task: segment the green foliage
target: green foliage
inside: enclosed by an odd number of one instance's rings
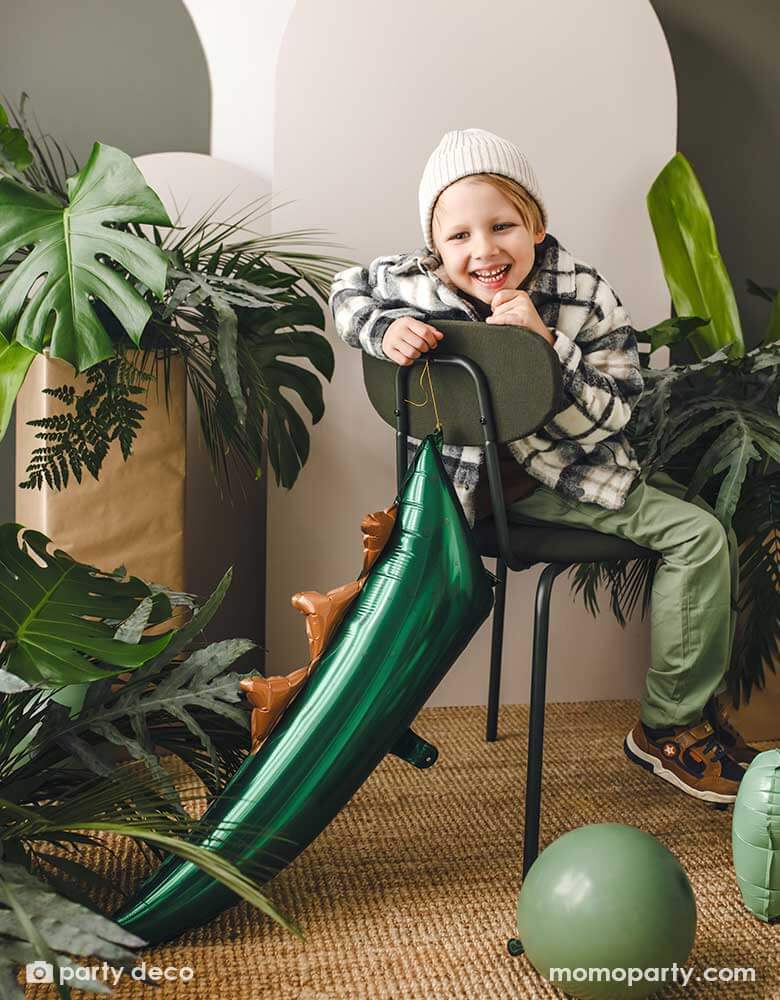
[[[43,134],[39,128],[34,128],[29,122],[27,108],[29,96],[22,91],[18,105],[9,107],[10,123],[21,132],[31,156],[31,162],[23,168],[22,176],[17,178],[36,191],[53,195],[63,204],[67,201],[67,175],[78,171],[79,165],[69,149],[65,149],[49,134]],[[69,158],[70,166],[66,161],[66,151]]]
[[[0,996],[16,997],[15,976],[20,964],[39,959],[63,965],[74,955],[96,956],[126,965],[142,943],[98,910],[97,900],[116,887],[114,880],[97,872],[83,850],[111,851],[104,834],[129,836],[157,859],[166,851],[190,861],[288,929],[299,932],[257,887],[264,874],[246,865],[241,855],[260,831],[246,827],[230,852],[215,853],[197,846],[209,829],[190,815],[201,786],[176,780],[158,755],[167,750],[191,768],[212,795],[218,794],[243,760],[249,743],[249,711],[240,694],[240,675],[228,671],[237,658],[253,646],[245,640],[230,640],[199,646],[199,637],[218,609],[231,580],[228,571],[211,597],[203,603],[154,585],[135,591],[132,602],[115,596],[104,621],[117,645],[143,649],[147,627],[163,624],[161,614],[172,606],[191,609],[190,619],[166,637],[169,643],[134,671],[115,678],[99,659],[100,679],[88,683],[81,707],[70,712],[51,698],[48,690],[27,687],[0,696],[0,965]],[[92,618],[103,606],[100,578],[94,570],[89,590],[71,592],[71,608],[82,608]],[[44,636],[30,656],[47,658]],[[0,646],[0,667],[7,663],[8,646]],[[119,582],[123,569],[106,578]],[[117,752],[123,752],[130,760],[117,761]]]
[[[22,345],[15,342],[9,343],[0,331],[0,441],[4,437],[13,412],[14,402],[35,357],[35,352],[29,350]]]
[[[645,388],[626,430],[635,447],[645,479],[662,469],[686,487],[686,500],[699,495],[711,505],[725,529],[733,526],[740,545],[740,593],[733,598],[741,610],[728,677],[729,691],[736,704],[764,685],[766,669],[773,670],[780,647],[780,394],[777,386],[780,363],[780,295],[778,289],[747,281],[747,290],[772,304],[768,327],[761,346],[746,355],[734,294],[718,250],[714,224],[706,200],[688,161],[679,152],[664,168],[648,194],[648,205],[666,277],[678,315],[636,335],[640,342],[650,343],[650,352],[687,340],[701,360],[694,364],[655,369],[642,357]],[[597,586],[609,586],[612,610],[621,625],[632,611],[641,588],[643,616],[649,604],[656,563],[637,562],[630,573],[624,561],[577,566],[573,571],[573,590],[582,593],[589,611],[598,613]]]
[[[772,307],[770,316],[763,342],[769,344],[780,340],[780,290],[773,288],[759,285],[750,279],[747,280],[747,288],[750,293],[758,296],[769,302]]]
[[[14,176],[28,168],[32,163],[32,153],[22,130],[9,125],[8,115],[4,108],[0,105],[0,172]]]
[[[28,422],[30,426],[41,428],[35,437],[47,443],[34,450],[26,470],[28,478],[18,484],[21,489],[41,488],[45,484],[51,489],[59,490],[67,487],[71,473],[79,484],[85,469],[96,481],[113,442],[118,440],[124,460],[130,456],[146,407],[131,397],[145,394],[144,384],[152,381],[153,375],[138,370],[131,361],[124,358],[114,358],[90,368],[85,377],[89,387],[79,395],[73,386],[45,388],[43,392],[58,400],[68,410]]]
[[[706,317],[709,321],[707,328],[690,333],[690,342],[699,357],[705,357],[730,344],[732,357],[745,353],[740,320],[733,289],[718,248],[714,224],[706,199],[690,163],[681,153],[677,153],[666,165],[655,180],[647,196],[647,203],[666,279],[677,315],[683,317]]]
[[[6,261],[14,252],[31,245],[31,250],[4,280],[0,300],[0,329],[12,332],[17,342],[38,353],[47,347],[52,357],[62,358],[81,371],[116,353],[114,345],[91,303],[100,300],[114,315],[134,344],[138,344],[152,309],[124,274],[131,274],[159,297],[165,288],[167,259],[158,247],[123,230],[131,221],[169,225],[170,221],[156,194],[149,188],[129,156],[117,149],[96,142],[85,166],[67,182],[69,201],[64,208],[56,197],[37,192],[11,179],[0,179],[0,261]]]
[[[318,300],[326,302],[333,273],[352,262],[306,249],[319,241],[316,229],[260,236],[252,228],[271,206],[262,198],[224,221],[215,218],[220,202],[188,227],[172,227],[156,195],[146,185],[130,159],[118,150],[96,144],[83,169],[52,138],[29,126],[23,94],[19,108],[12,110],[14,125],[32,155],[30,165],[0,185],[0,332],[0,438],[4,431],[33,354],[45,349],[83,369],[104,366],[83,397],[67,396],[77,406],[67,419],[50,418],[41,426],[47,446],[35,452],[24,486],[63,488],[85,468],[97,477],[107,450],[118,439],[126,459],[144,412],[130,404],[131,381],[122,395],[105,359],[137,351],[136,371],[154,373],[161,367],[167,402],[172,359],[181,356],[199,410],[200,422],[215,478],[229,488],[236,471],[259,478],[267,455],[278,482],[290,489],[309,454],[308,418],[315,424],[324,412],[320,377],[331,379],[334,353],[320,332],[326,323]],[[76,261],[72,272],[61,267],[65,259]],[[304,367],[279,359],[303,359]]]
[[[132,644],[116,640],[107,619],[124,619],[135,611],[140,601],[151,596],[149,588],[134,576],[125,581],[74,560],[62,550],[50,551],[50,540],[42,534],[14,524],[3,524],[0,529],[0,664],[4,670],[30,683],[54,687],[100,679],[141,666],[165,649],[172,637],[171,633]],[[162,594],[149,601],[157,621],[170,615],[170,608]]]
[[[650,600],[657,564],[656,559],[640,559],[629,563],[624,560],[610,560],[593,563],[577,564],[570,572],[573,594],[581,593],[587,610],[595,617],[599,614],[598,587],[608,588],[610,595],[610,609],[622,628],[634,612],[638,598],[642,597],[641,617],[643,618],[650,606]]]
[[[645,369],[646,389],[632,415],[628,431],[642,463],[643,479],[663,468],[674,468],[688,487],[687,498],[697,495],[710,483],[717,515],[725,527],[729,527],[750,462],[762,459],[780,461],[780,417],[777,413],[777,372],[780,367],[780,344],[757,348],[733,361],[720,354],[691,365],[675,365],[665,369]]]
[[[215,473],[229,484],[231,460],[237,462],[249,476],[260,476],[265,451],[280,485],[291,488],[309,454],[309,432],[295,405],[281,391],[292,390],[316,424],[324,413],[322,386],[317,376],[303,367],[280,360],[286,356],[307,359],[320,375],[330,380],[334,366],[333,351],[325,337],[313,330],[324,328],[324,313],[315,298],[301,289],[301,275],[282,271],[264,257],[221,243],[212,252],[205,237],[190,251],[186,239],[171,252],[178,265],[170,270],[173,289],[159,322],[152,325],[159,335],[162,323],[177,323],[178,343],[185,359],[187,377],[199,410],[201,427]],[[197,329],[197,337],[187,335],[186,329]]]
[[[77,965],[69,959],[70,954],[96,956],[113,964],[132,961],[136,949],[145,944],[144,940],[126,931],[119,925],[79,903],[63,897],[20,865],[0,861],[0,913],[0,997],[23,999],[24,993],[16,980],[16,969],[18,965],[39,960],[47,961],[58,970],[62,968],[75,971]],[[79,981],[79,987],[94,992],[109,992],[101,980],[90,977]],[[70,992],[59,991],[61,996]],[[55,983],[60,980],[56,972]]]
[[[738,598],[747,618],[736,640],[728,681],[734,699],[748,698],[754,686],[762,687],[765,669],[772,669],[780,638],[780,504],[778,496],[778,473],[769,471],[780,462],[780,414],[778,408],[780,344],[774,341],[732,361],[724,350],[701,362],[662,369],[644,368],[645,390],[633,412],[628,431],[640,462],[644,480],[661,469],[686,486],[686,500],[700,494],[714,509],[725,529],[733,526],[743,547],[740,559],[741,590]],[[631,574],[625,561],[577,566],[572,572],[574,591],[582,593],[588,610],[598,614],[596,592],[599,585],[609,587],[612,612],[622,625],[633,611],[640,587],[643,591],[642,615],[649,605],[654,573],[654,563],[636,562]]]
[[[237,704],[242,698],[239,683],[242,675],[225,672],[242,655],[256,647],[248,640],[232,639],[214,643],[192,653],[172,670],[170,666],[142,668],[115,693],[108,693],[98,702],[84,707],[75,719],[69,719],[66,707],[51,702],[44,722],[53,738],[77,757],[83,766],[97,774],[107,776],[113,771],[110,759],[95,750],[93,737],[126,750],[160,780],[175,809],[183,813],[179,796],[167,772],[160,763],[154,748],[165,745],[165,739],[160,740],[160,731],[178,721],[187,732],[193,750],[199,746],[203,752],[198,755],[198,769],[210,787],[217,788],[224,774],[215,742],[199,720],[206,715],[232,721],[243,733],[247,722],[246,710]],[[210,772],[203,766],[207,758]]]
[[[687,317],[673,317],[665,320],[646,330],[635,332],[638,343],[649,343],[651,354],[658,349],[665,346],[670,346],[687,340],[699,329],[708,325],[709,321],[700,317],[685,316]],[[640,359],[645,361],[649,360],[647,354],[643,354]]]
[[[777,625],[780,588],[780,470],[769,475],[752,477],[746,482],[734,520],[735,531],[743,546],[740,556],[740,571],[742,582],[739,600],[740,611],[729,678],[729,687],[736,704],[749,697],[754,687],[761,689],[765,683],[765,668],[773,671],[780,655],[780,638]]]

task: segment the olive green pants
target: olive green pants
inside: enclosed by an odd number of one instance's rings
[[[734,634],[739,578],[737,541],[733,531],[726,533],[709,505],[699,497],[684,501],[685,488],[663,472],[633,486],[621,510],[608,510],[596,504],[571,500],[542,484],[531,495],[508,506],[509,520],[519,522],[547,521],[617,535],[659,553],[651,603],[651,662],[641,703],[641,720],[652,727],[698,723],[707,699],[725,689],[723,679],[729,663]]]

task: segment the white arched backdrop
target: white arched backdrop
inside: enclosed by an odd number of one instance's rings
[[[676,148],[676,93],[668,46],[649,0],[591,6],[560,0],[544,8],[527,0],[494,0],[489,17],[464,0],[399,1],[390,6],[373,0],[302,0],[248,4],[242,0],[222,0],[218,24],[208,0],[186,0],[208,57],[213,93],[212,152],[270,176],[276,202],[296,199],[274,218],[274,229],[326,228],[344,248],[340,253],[364,264],[379,254],[412,249],[421,243],[416,206],[417,183],[427,156],[448,128],[483,127],[513,139],[526,151],[540,179],[550,218],[550,230],[574,253],[596,265],[619,292],[637,327],[649,326],[668,313],[668,299],[645,206],[647,187]],[[356,576],[360,563],[360,520],[365,513],[387,505],[394,495],[393,432],[374,415],[363,392],[359,352],[339,342],[330,320],[328,329],[336,354],[336,374],[326,390],[326,415],[312,431],[311,457],[291,493],[269,485],[267,595],[268,669],[279,674],[305,663],[307,650],[302,619],[289,605],[290,594],[302,589],[328,589]],[[649,627],[637,618],[622,630],[605,608],[597,621],[571,596],[566,575],[558,580],[552,606],[549,697],[552,701],[637,697],[649,659]],[[509,575],[502,700],[527,702],[533,595],[539,571]],[[487,622],[431,699],[431,704],[471,704],[485,702],[489,633]]]

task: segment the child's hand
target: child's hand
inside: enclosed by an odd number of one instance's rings
[[[486,318],[485,322],[503,325],[516,325],[530,329],[540,335],[552,345],[556,339],[549,329],[544,324],[527,292],[517,289],[513,290],[505,289],[497,292],[491,302],[492,314]]]
[[[443,334],[429,325],[410,316],[405,316],[395,320],[388,328],[383,337],[382,348],[385,355],[392,361],[399,365],[410,365],[425,352],[436,347],[439,341],[443,338]]]

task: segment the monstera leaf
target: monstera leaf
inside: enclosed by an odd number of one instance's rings
[[[0,526],[0,644],[5,643],[3,668],[31,683],[53,687],[86,682],[115,675],[141,666],[164,650],[172,638],[172,632],[133,644],[114,639],[115,623],[129,617],[143,599],[152,596],[149,588],[140,580],[133,577],[123,580],[76,561],[61,550],[49,551],[50,540],[43,534],[9,523]],[[159,607],[149,621],[159,621],[166,616],[162,607],[167,599],[160,593],[153,598]]]
[[[64,206],[53,196],[36,192],[10,179],[0,179],[0,265],[20,249],[32,247],[2,284],[0,295],[0,327],[7,337],[39,353],[47,346],[51,355],[71,363],[79,372],[114,354],[114,344],[94,311],[92,300],[100,300],[111,312],[137,346],[152,309],[122,272],[128,272],[161,298],[165,285],[168,257],[153,243],[117,227],[129,223],[172,225],[163,206],[129,157],[119,149],[95,143],[86,165],[67,181],[69,203]]]
[[[252,360],[251,370],[256,373],[258,395],[262,398],[266,417],[268,456],[278,484],[291,489],[308,457],[310,440],[308,429],[296,406],[284,395],[282,390],[295,393],[308,411],[314,425],[323,417],[324,409],[322,385],[313,373],[297,365],[280,360],[284,357],[305,358],[322,375],[330,381],[334,368],[333,349],[322,334],[297,329],[298,325],[324,326],[324,318],[317,302],[309,296],[303,296],[296,302],[275,310],[256,310],[246,325],[252,336],[247,337],[246,348]]]

